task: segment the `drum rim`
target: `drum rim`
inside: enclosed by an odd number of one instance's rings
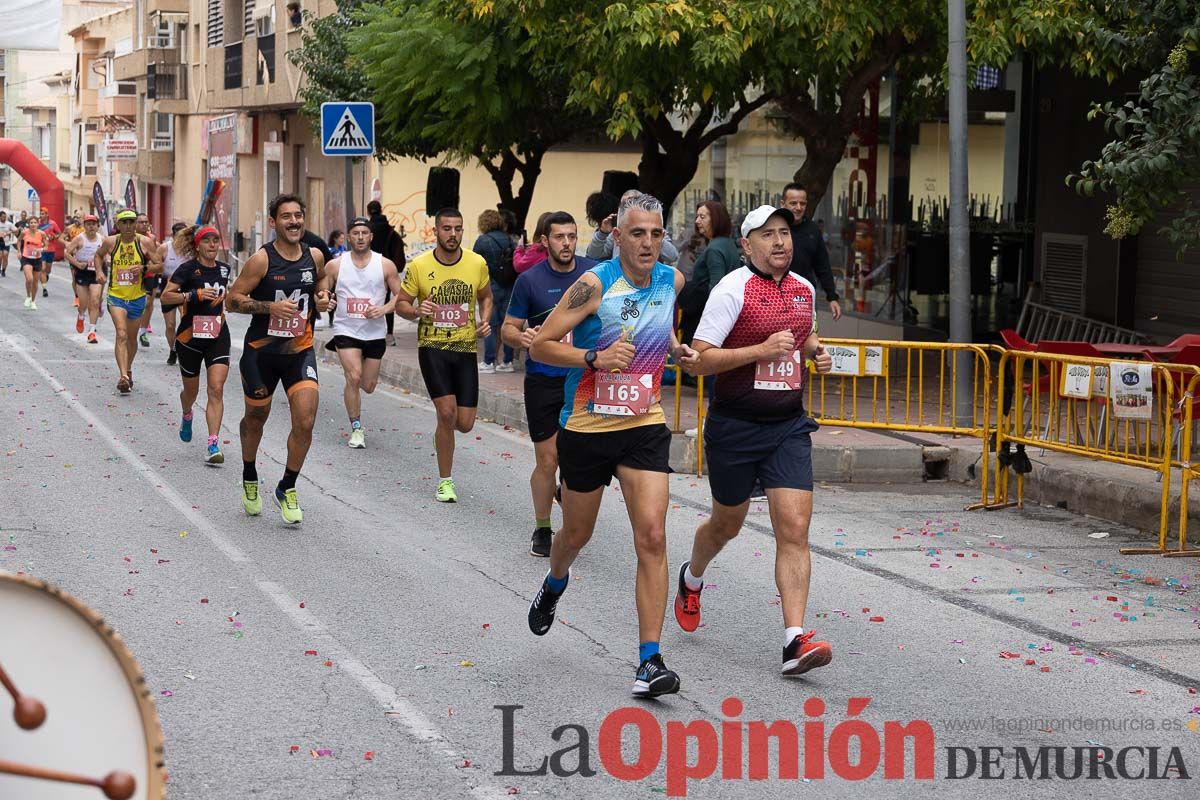
[[[0,569],[0,581],[21,584],[45,592],[84,619],[102,639],[120,664],[138,707],[144,731],[148,769],[146,795],[149,800],[162,800],[166,798],[167,776],[164,739],[156,705],[139,663],[118,632],[105,622],[101,614],[58,586],[47,581],[24,573],[14,573]]]

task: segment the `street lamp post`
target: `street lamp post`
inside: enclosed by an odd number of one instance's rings
[[[967,81],[965,0],[948,0],[949,131],[950,177],[949,230],[949,328],[951,342],[966,343],[972,340],[968,198],[967,130]],[[954,419],[957,426],[968,426],[972,423],[974,399],[972,392],[973,381],[970,372],[973,361],[966,352],[956,354]]]

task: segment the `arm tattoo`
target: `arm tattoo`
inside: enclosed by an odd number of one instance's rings
[[[270,303],[266,301],[254,300],[249,298],[229,297],[229,304],[230,310],[239,313],[252,314],[270,314]]]
[[[580,281],[575,284],[570,291],[568,309],[574,309],[584,305],[588,302],[594,292],[594,288],[591,284]]]

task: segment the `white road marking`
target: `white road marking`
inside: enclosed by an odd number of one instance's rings
[[[173,487],[163,475],[149,466],[96,415],[51,374],[25,347],[18,336],[10,335],[0,328],[0,341],[5,343],[52,387],[57,395],[85,422],[93,426],[115,453],[121,457],[199,533],[209,540],[220,552],[250,578],[261,592],[333,660],[383,708],[387,716],[400,722],[416,740],[439,744],[438,752],[456,759],[460,756],[425,715],[380,678],[332,634],[327,626],[308,610],[299,608],[299,602],[285,588],[270,580],[256,562],[242,551]],[[501,797],[505,793],[496,787],[483,785],[475,788],[472,794],[482,797]]]

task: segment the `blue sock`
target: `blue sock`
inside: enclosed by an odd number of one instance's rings
[[[659,642],[642,642],[639,647],[639,663],[644,661],[660,652]]]
[[[568,584],[568,577],[558,578],[553,577],[548,571],[545,580],[550,589],[556,594],[560,594],[564,591]]]

